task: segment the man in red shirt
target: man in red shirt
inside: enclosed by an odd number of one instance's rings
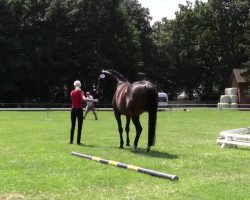
[[[73,144],[74,136],[74,132],[75,128],[76,118],[78,119],[78,127],[77,144],[80,145],[81,143],[81,135],[83,120],[83,101],[88,102],[98,102],[98,100],[96,99],[90,99],[85,97],[83,92],[81,89],[81,82],[78,80],[77,79],[74,83],[74,85],[75,89],[71,91],[70,95],[71,95],[72,108],[71,111],[71,125],[70,140],[69,144]]]

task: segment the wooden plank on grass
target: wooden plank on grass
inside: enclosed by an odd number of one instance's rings
[[[230,137],[235,138],[250,139],[250,134],[242,134],[228,133],[221,133],[220,136]]]
[[[231,140],[221,139],[217,139],[217,143],[226,144],[238,145],[243,146],[250,146],[250,142],[246,141],[239,141]]]

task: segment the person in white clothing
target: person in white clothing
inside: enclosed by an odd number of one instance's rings
[[[87,104],[85,108],[83,119],[85,119],[88,113],[88,112],[92,111],[94,115],[96,121],[97,120],[98,120],[95,107],[94,106],[94,102],[89,102],[91,101],[87,102]],[[93,96],[89,93],[91,92],[87,92],[86,95],[88,99],[93,99]]]

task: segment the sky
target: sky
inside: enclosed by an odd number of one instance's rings
[[[164,17],[166,17],[169,19],[174,19],[175,17],[175,12],[179,10],[178,5],[179,4],[187,5],[186,4],[186,0],[138,0],[141,5],[146,8],[149,8],[150,12],[150,16],[154,17],[153,18],[150,23],[154,23],[156,21],[162,21],[160,20]],[[189,1],[194,3],[196,1],[194,0],[189,0]],[[207,2],[207,0],[202,0],[203,2]]]

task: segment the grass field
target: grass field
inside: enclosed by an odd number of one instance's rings
[[[227,111],[191,109],[188,113],[179,110],[159,112],[158,116],[156,146],[152,147],[152,152],[144,153],[147,141],[147,114],[142,115],[141,121],[144,128],[139,143],[139,149],[138,153],[132,153],[130,147],[119,149],[119,139],[116,123],[112,112],[104,111],[98,113],[99,120],[95,121],[91,112],[84,122],[82,140],[83,146],[73,145],[68,144],[70,127],[69,112],[64,111],[50,112],[48,117],[46,112],[26,112],[4,111],[0,112],[0,199],[82,199],[129,199],[139,200],[148,199],[209,200],[245,200],[250,199],[250,149],[246,147],[221,149],[216,143],[216,138],[222,130],[233,129],[250,126],[250,112],[244,111]],[[163,172],[178,175],[180,181],[172,181],[127,170],[70,155],[72,151],[83,153]],[[131,145],[133,142],[135,131],[131,123]]]

